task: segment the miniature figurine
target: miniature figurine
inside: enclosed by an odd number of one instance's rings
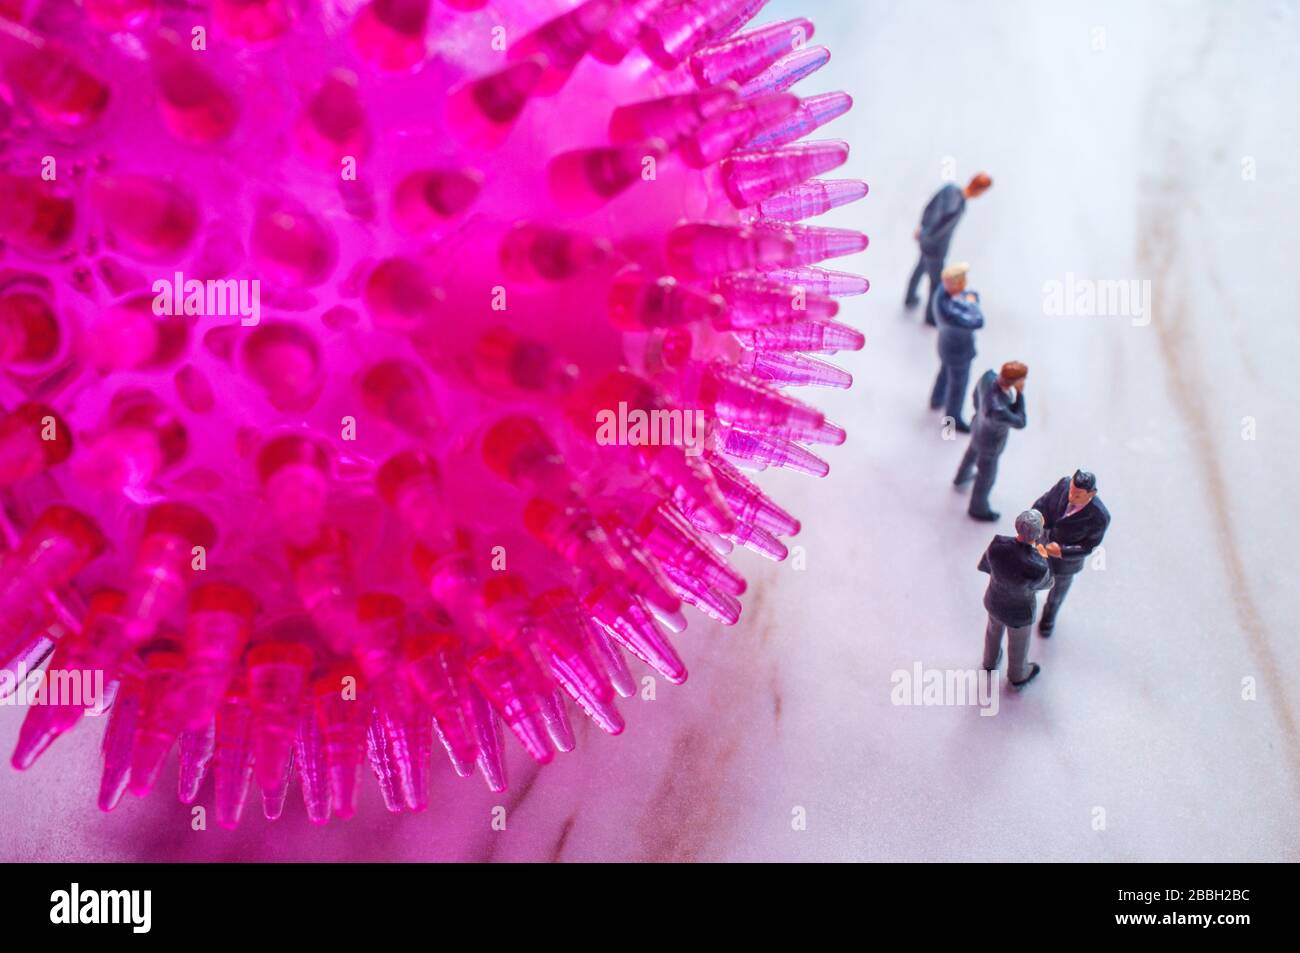
[[[977,291],[966,291],[967,262],[960,262],[947,267],[942,271],[942,285],[935,294],[930,308],[939,327],[938,348],[941,365],[931,396],[930,407],[935,410],[944,407],[947,415],[953,419],[958,432],[969,433],[970,427],[962,418],[962,409],[972,361],[975,357],[974,332],[985,325]]]
[[[1110,514],[1097,495],[1095,474],[1078,469],[1072,477],[1064,477],[1033,504],[1043,515],[1048,543],[1045,547],[1053,580],[1039,625],[1039,632],[1044,638],[1052,635],[1060,608],[1072,584],[1074,576],[1080,572],[1088,555],[1101,543],[1110,521]]]
[[[983,662],[983,668],[988,671],[996,670],[1001,659],[1003,631],[1007,630],[1008,659],[1007,678],[1014,687],[1021,688],[1038,675],[1041,669],[1038,663],[1028,663],[1028,647],[1037,601],[1036,592],[1051,585],[1051,571],[1043,548],[1039,542],[1045,532],[1042,513],[1032,509],[1021,513],[1015,521],[1016,537],[996,535],[979,561],[978,570],[991,576],[984,598],[984,605],[988,613]]]
[[[987,370],[977,383],[972,395],[976,413],[973,419],[971,438],[954,480],[954,485],[960,487],[976,476],[968,513],[973,519],[992,522],[1000,516],[990,508],[989,496],[997,474],[998,460],[1006,445],[1009,429],[1023,429],[1027,422],[1023,391],[1028,367],[1019,361],[1003,363],[999,373]]]
[[[992,179],[981,171],[973,177],[964,190],[951,183],[942,187],[932,198],[924,210],[920,225],[913,234],[920,247],[920,258],[909,281],[904,306],[911,309],[921,302],[917,293],[922,274],[927,275],[929,279],[927,301],[932,301],[938,287],[954,231],[964,212],[967,199],[977,197],[992,185]],[[926,324],[935,324],[934,316],[927,311]]]

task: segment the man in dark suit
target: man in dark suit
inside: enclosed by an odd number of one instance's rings
[[[989,496],[997,474],[998,460],[1006,445],[1009,429],[1024,429],[1027,421],[1023,390],[1028,367],[1019,361],[1006,362],[997,373],[987,370],[977,383],[972,395],[976,412],[973,419],[971,438],[954,480],[954,486],[962,486],[976,476],[968,512],[973,519],[984,521],[996,521],[1000,515],[990,509]]]
[[[981,171],[972,178],[964,190],[951,183],[942,187],[932,198],[923,212],[921,223],[914,235],[920,247],[920,258],[909,281],[904,306],[911,309],[921,302],[917,292],[922,275],[927,275],[929,280],[927,301],[932,300],[940,284],[940,278],[948,253],[954,231],[964,212],[967,199],[977,197],[992,185],[992,179]],[[927,310],[926,323],[933,325],[936,321]]]
[[[946,267],[942,274],[942,285],[935,293],[930,307],[939,327],[938,348],[941,366],[932,391],[930,405],[932,409],[944,408],[946,415],[952,418],[958,432],[969,433],[970,427],[961,417],[972,362],[975,356],[974,332],[985,326],[977,292],[966,290],[967,263],[961,262]]]
[[[1016,537],[995,536],[979,562],[978,569],[991,576],[984,598],[984,605],[988,613],[983,662],[983,669],[995,671],[1000,660],[1003,632],[1007,632],[1008,657],[1007,678],[1013,686],[1020,688],[1033,679],[1041,669],[1037,663],[1029,663],[1027,658],[1032,624],[1037,607],[1036,592],[1051,585],[1051,574],[1045,553],[1039,541],[1044,531],[1042,514],[1030,509],[1016,517]]]
[[[1035,502],[1034,508],[1042,512],[1046,529],[1046,545],[1053,581],[1039,625],[1039,633],[1046,638],[1052,635],[1060,607],[1076,575],[1082,570],[1087,557],[1102,541],[1110,521],[1110,514],[1097,495],[1096,478],[1092,473],[1079,470],[1071,477],[1064,477]]]

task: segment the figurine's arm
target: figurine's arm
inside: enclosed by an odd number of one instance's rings
[[[1083,540],[1075,544],[1065,544],[1060,547],[1062,557],[1070,557],[1087,556],[1102,542],[1108,524],[1103,522],[1089,527],[1089,533]]]
[[[988,574],[991,574],[991,570],[988,558],[988,551],[986,550],[983,555],[982,555],[977,567],[978,571]]]
[[[1053,487],[1039,497],[1034,503],[1032,508],[1040,513],[1044,520],[1045,527],[1051,527],[1054,521],[1050,514],[1049,507],[1050,499],[1056,487]]]
[[[955,327],[966,330],[980,330],[984,325],[984,320],[977,302],[970,302],[958,297],[950,298],[947,310],[947,316],[951,324]]]
[[[1023,394],[1017,393],[1015,400],[1009,404],[1001,402],[994,402],[990,415],[995,419],[1006,424],[1015,429],[1023,429],[1027,423],[1025,402]]]

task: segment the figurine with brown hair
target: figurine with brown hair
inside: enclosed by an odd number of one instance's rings
[[[941,276],[955,229],[965,210],[967,199],[978,197],[992,185],[992,179],[983,171],[973,177],[964,189],[952,183],[946,184],[932,198],[924,209],[920,224],[914,234],[920,248],[920,257],[909,281],[905,299],[905,307],[914,308],[921,300],[917,293],[922,274],[929,278],[927,302],[932,302],[941,282]],[[932,325],[936,322],[928,308],[925,322]]]
[[[1018,361],[1011,361],[1003,364],[999,372],[987,370],[974,387],[973,396],[976,413],[973,419],[971,438],[953,482],[959,488],[975,477],[975,481],[968,513],[974,519],[982,521],[996,521],[1000,515],[991,509],[989,498],[997,473],[999,457],[1005,448],[1009,429],[1023,429],[1027,422],[1023,390],[1028,370],[1026,365]]]

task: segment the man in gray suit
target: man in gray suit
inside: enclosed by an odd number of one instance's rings
[[[1008,656],[1007,679],[1015,688],[1023,687],[1042,670],[1037,663],[1029,663],[1027,657],[1032,626],[1037,607],[1036,592],[1050,586],[1052,577],[1044,550],[1039,541],[1044,531],[1043,517],[1037,510],[1026,510],[1015,521],[1016,537],[995,536],[978,564],[978,569],[991,576],[984,598],[984,605],[988,613],[983,662],[983,669],[995,671],[1000,660],[1003,632],[1007,631]]]
[[[1023,390],[1028,366],[1016,360],[1003,364],[999,373],[989,370],[982,375],[972,394],[976,411],[972,426],[971,438],[953,482],[959,488],[976,477],[968,512],[971,518],[982,521],[996,521],[1000,515],[990,508],[989,496],[997,474],[998,460],[1006,445],[1009,429],[1024,429],[1027,421]]]

